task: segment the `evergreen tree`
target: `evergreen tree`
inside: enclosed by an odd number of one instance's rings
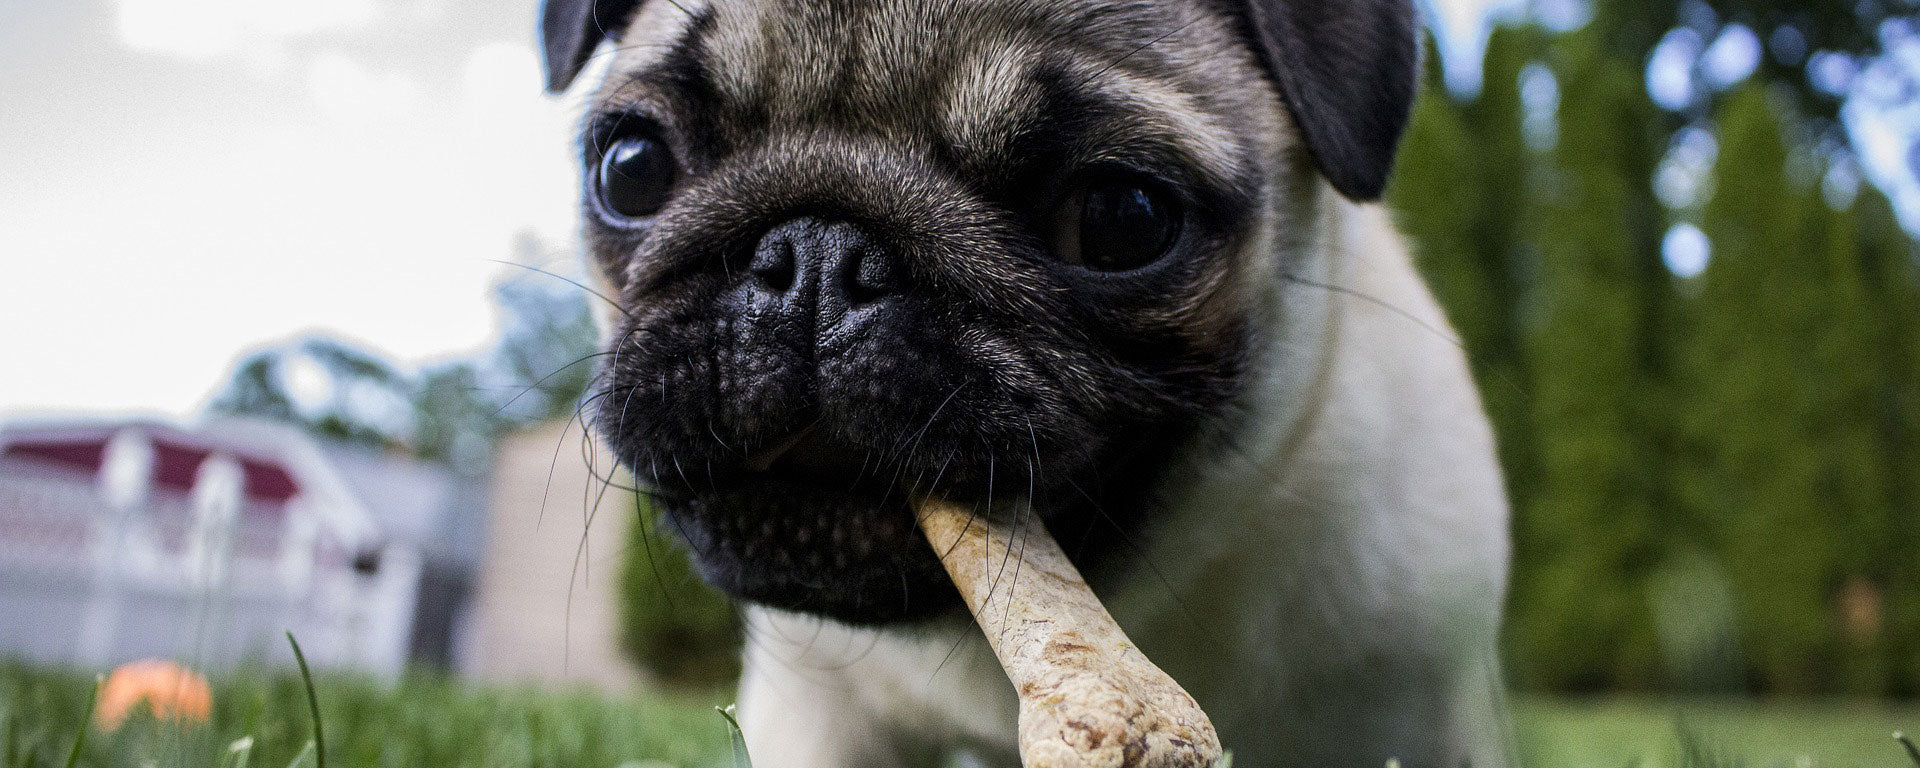
[[[1680,2],[1646,2],[1642,0],[1593,0],[1593,17],[1581,34],[1598,49],[1594,52],[1621,62],[1645,62],[1649,54],[1662,38],[1678,22]]]
[[[1607,54],[1590,31],[1562,40],[1557,71],[1562,89],[1558,140],[1539,189],[1540,319],[1528,334],[1527,349],[1539,467],[1536,491],[1521,504],[1528,514],[1516,520],[1518,555],[1509,622],[1509,649],[1521,682],[1558,691],[1651,686],[1660,680],[1656,633],[1645,593],[1667,539],[1660,460],[1665,396],[1660,322],[1668,289],[1654,248],[1663,220],[1649,186],[1659,142],[1649,138],[1661,121],[1640,89],[1640,74]]]
[[[1873,23],[1891,11],[1884,1],[1802,11],[1777,0],[1709,2],[1718,15],[1606,1],[1585,30],[1548,41],[1538,29],[1498,29],[1488,47],[1484,92],[1473,100],[1454,100],[1429,71],[1389,197],[1473,364],[1498,435],[1515,507],[1515,544],[1508,649],[1518,684],[1561,691],[1751,682],[1768,690],[1920,693],[1920,523],[1920,276],[1914,242],[1897,224],[1884,197],[1869,187],[1847,210],[1835,210],[1803,182],[1812,159],[1794,156],[1787,139],[1822,136],[1832,103],[1810,103],[1799,61],[1766,52],[1757,78],[1773,89],[1768,99],[1751,87],[1700,100],[1684,116],[1660,111],[1643,93],[1640,66],[1666,31],[1686,20],[1711,37],[1723,22],[1744,22],[1764,39],[1788,21],[1816,48],[1871,52]],[[1674,213],[1703,223],[1714,249],[1707,276],[1677,281],[1658,258],[1669,215],[1651,192],[1652,177],[1671,136],[1685,119],[1723,136],[1705,207]],[[1518,74],[1532,61],[1550,61],[1561,89],[1558,144],[1544,156],[1524,144]]]
[[[1899,225],[1887,198],[1876,190],[1865,187],[1853,207],[1872,324],[1872,367],[1877,379],[1878,454],[1886,470],[1885,530],[1875,545],[1872,569],[1885,593],[1880,603],[1887,655],[1890,660],[1890,692],[1900,696],[1920,695],[1920,559],[1912,554],[1920,550],[1920,271],[1917,267],[1915,243]],[[1862,609],[1875,608],[1870,600]]]
[[[1713,259],[1704,275],[1695,328],[1687,341],[1684,426],[1690,450],[1680,497],[1686,509],[1709,526],[1737,600],[1741,639],[1754,680],[1769,691],[1788,694],[1838,690],[1873,694],[1883,688],[1885,652],[1875,636],[1846,637],[1845,616],[1865,589],[1873,589],[1868,542],[1886,536],[1884,470],[1878,451],[1872,332],[1853,228],[1811,189],[1795,188],[1788,175],[1789,152],[1778,117],[1760,88],[1747,88],[1729,98],[1718,121],[1722,134],[1714,195],[1704,209],[1702,225],[1713,245]]]

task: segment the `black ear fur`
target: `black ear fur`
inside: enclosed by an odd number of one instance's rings
[[[564,91],[578,75],[603,39],[616,39],[639,6],[641,0],[546,0],[542,14],[541,31],[547,75],[547,90],[556,93]]]
[[[1241,0],[1256,51],[1276,83],[1320,170],[1340,193],[1357,200],[1378,199],[1385,189],[1398,143],[1406,125],[1416,90],[1419,50],[1416,14],[1410,0]]]

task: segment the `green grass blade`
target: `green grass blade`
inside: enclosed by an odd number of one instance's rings
[[[304,684],[309,705],[313,731],[312,743],[314,747],[316,768],[325,768],[326,764],[322,718],[316,691],[308,664],[300,647],[290,630],[286,635],[296,659]]]
[[[96,677],[94,686],[90,690],[83,718],[77,732],[65,763],[65,768],[75,768],[84,745],[86,735],[89,729],[99,692],[104,683],[104,676]]]
[[[255,740],[250,736],[246,736],[232,742],[229,747],[227,756],[222,765],[226,768],[248,768]]]
[[[730,705],[724,708],[718,707],[713,708],[728,722],[733,758],[733,768],[753,768],[745,745],[743,733],[735,717],[735,707]]]
[[[304,745],[302,749],[288,764],[288,768],[299,768],[303,763],[307,761],[307,758],[315,753],[315,742],[311,740]]]
[[[1901,731],[1895,731],[1893,736],[1904,748],[1910,759],[1918,766],[1920,766],[1920,747],[1916,747],[1915,743]]]

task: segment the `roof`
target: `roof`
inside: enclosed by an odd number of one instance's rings
[[[154,449],[153,484],[158,487],[183,492],[191,490],[200,464],[214,452],[226,453],[242,466],[245,492],[249,498],[284,503],[299,493],[300,485],[278,457],[264,456],[245,448],[223,444],[217,435],[198,434],[155,422],[137,422],[126,424],[88,424],[7,429],[0,439],[0,457],[28,460],[71,468],[91,474],[99,471],[105,461],[107,444],[115,434],[131,426],[146,433]]]
[[[485,491],[482,483],[443,466],[317,438],[291,425],[257,419],[218,418],[189,427],[156,419],[109,419],[76,417],[0,421],[0,458],[23,460],[97,473],[105,459],[106,445],[118,434],[130,429],[141,431],[154,446],[154,485],[184,492],[191,489],[201,461],[215,452],[230,456],[242,466],[247,496],[261,501],[282,502],[303,498],[349,541],[363,548],[396,541],[417,548],[429,560],[459,567],[474,567],[483,552]]]
[[[349,545],[366,548],[382,538],[377,523],[315,441],[293,425],[249,419],[210,420],[192,428],[158,419],[105,419],[79,417],[68,419],[5,420],[0,423],[0,456],[92,474],[99,471],[109,443],[120,433],[136,429],[154,446],[154,487],[169,490],[189,491],[206,455],[227,455],[242,465],[247,494],[257,501],[299,503],[320,517],[322,523]]]

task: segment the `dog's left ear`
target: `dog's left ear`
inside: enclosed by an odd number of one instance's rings
[[[641,0],[546,0],[543,8],[541,30],[549,91],[555,93],[563,92],[578,75],[603,39],[616,39],[639,7]]]
[[[1356,200],[1377,200],[1385,189],[1397,145],[1408,120],[1416,89],[1419,52],[1416,14],[1410,0],[1235,0],[1243,7],[1256,52],[1278,85],[1285,102],[1321,172],[1343,195]]]

